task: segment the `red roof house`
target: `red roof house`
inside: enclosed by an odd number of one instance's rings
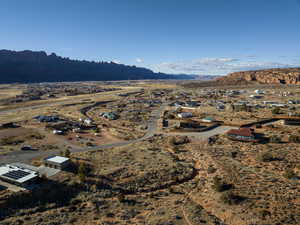
[[[259,140],[256,137],[256,136],[253,129],[249,128],[240,128],[238,129],[232,129],[227,132],[228,139],[229,138],[235,140],[251,142],[256,142]]]

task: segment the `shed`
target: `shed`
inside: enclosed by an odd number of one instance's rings
[[[212,117],[206,117],[202,119],[202,122],[211,123],[215,121],[216,120]]]
[[[66,168],[70,165],[71,162],[69,158],[60,156],[52,156],[45,158],[44,161],[45,166],[52,168],[58,169],[62,170]]]
[[[180,118],[188,118],[193,117],[193,114],[190,112],[182,112],[184,113],[179,113],[178,116]]]

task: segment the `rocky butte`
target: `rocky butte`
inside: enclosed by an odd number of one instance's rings
[[[271,69],[263,70],[251,71],[235,72],[223,77],[217,78],[216,81],[221,84],[230,84],[247,83],[251,83],[255,82],[263,84],[291,84],[300,85],[300,68],[285,68],[283,69]]]

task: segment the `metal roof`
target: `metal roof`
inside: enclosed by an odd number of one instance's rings
[[[55,156],[47,158],[44,160],[47,161],[61,164],[62,163],[63,163],[69,160],[69,158],[60,156]]]
[[[252,129],[248,128],[241,128],[239,129],[233,129],[228,131],[227,134],[230,135],[237,135],[249,137],[254,137],[254,134]]]

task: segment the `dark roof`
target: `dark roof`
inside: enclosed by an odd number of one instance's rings
[[[228,135],[236,135],[243,136],[254,137],[253,129],[249,128],[241,128],[239,129],[232,129],[227,132]]]

